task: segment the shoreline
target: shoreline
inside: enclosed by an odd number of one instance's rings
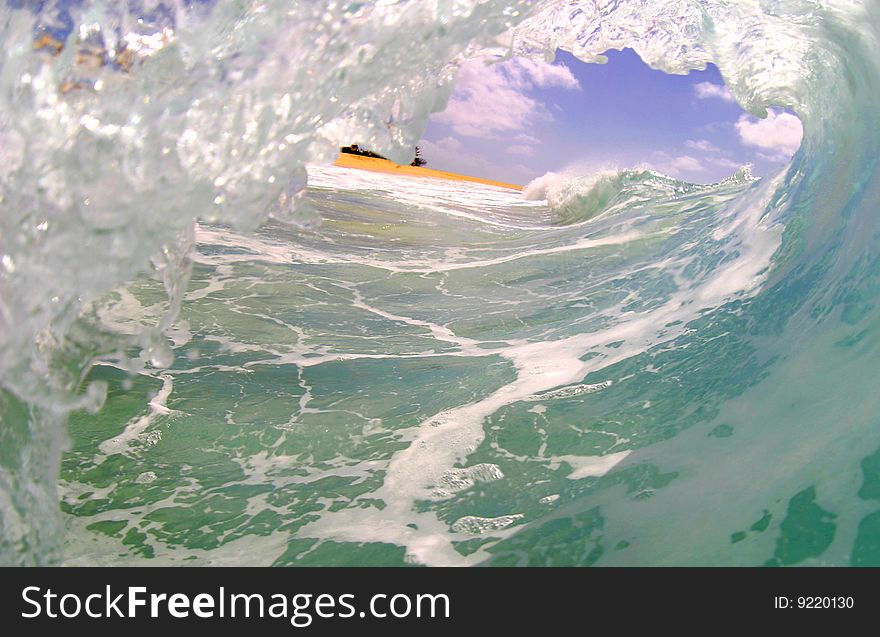
[[[351,168],[397,175],[471,182],[520,191],[524,188],[519,185],[485,179],[427,168],[396,164],[388,160],[344,153],[340,153],[333,165],[340,167]]]

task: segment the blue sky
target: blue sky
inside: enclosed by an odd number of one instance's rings
[[[788,160],[798,146],[802,132],[799,120],[790,113],[772,110],[763,121],[746,114],[732,98],[715,66],[680,77],[652,70],[631,50],[608,52],[608,64],[585,64],[562,50],[552,64],[516,58],[501,63],[469,62],[461,71],[452,97],[444,112],[432,115],[420,146],[429,167],[524,184],[549,171],[575,171],[579,173],[644,165],[681,179],[701,183],[715,182],[733,173],[740,165],[751,164],[756,175],[768,175]]]

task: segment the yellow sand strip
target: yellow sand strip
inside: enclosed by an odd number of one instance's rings
[[[406,165],[400,165],[387,160],[361,156],[345,153],[341,153],[333,164],[337,166],[392,174],[421,177],[437,178],[458,181],[467,181],[516,190],[522,190],[522,186],[431,169]]]

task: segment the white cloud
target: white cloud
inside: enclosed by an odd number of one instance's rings
[[[769,162],[783,162],[788,160],[790,156],[783,153],[767,153],[759,151],[755,154],[758,158]]]
[[[522,133],[513,137],[513,141],[525,144],[534,145],[538,145],[541,141],[540,139],[528,134]]]
[[[739,163],[723,157],[711,157],[705,157],[705,161],[717,166],[730,169],[736,170],[742,167],[743,163]]]
[[[460,139],[448,136],[435,141],[424,139],[419,141],[420,153],[428,162],[427,167],[480,176],[484,176],[485,171],[490,165],[490,160],[486,155],[467,149]]]
[[[683,155],[673,159],[671,164],[674,170],[678,172],[702,172],[706,170],[705,168],[699,160],[689,155]]]
[[[730,91],[726,86],[716,84],[709,82],[701,82],[694,85],[694,89],[697,99],[707,99],[716,98],[732,102],[736,100]]]
[[[524,183],[531,179],[535,176],[535,170],[519,163],[509,167],[501,157],[501,153],[491,152],[492,158],[478,151],[471,151],[461,140],[448,136],[435,141],[425,139],[419,140],[419,146],[422,152],[422,156],[428,161],[428,168],[432,168],[514,183]],[[497,159],[499,163],[493,163],[493,158]]]
[[[701,153],[698,160],[701,164],[701,170],[706,170],[706,165],[710,165],[728,169],[738,170],[743,164],[732,160],[725,156],[722,149],[705,139],[687,140],[684,145],[688,148],[697,151]],[[693,157],[685,156],[680,158],[679,167],[687,169],[688,164],[692,164],[687,159],[694,159]]]
[[[709,141],[704,139],[698,140],[688,140],[685,142],[685,146],[691,149],[704,152],[718,152],[720,149]]]
[[[530,94],[534,89],[556,87],[570,90],[579,89],[578,81],[567,67],[521,58],[514,58],[505,62],[488,64],[484,61],[476,60],[463,65],[459,73],[455,90],[445,110],[434,116],[435,121],[449,125],[457,135],[489,139],[527,131],[534,122],[551,117],[544,105]]]
[[[800,120],[793,114],[771,109],[765,119],[759,119],[746,115],[742,115],[735,125],[741,141],[745,145],[761,149],[759,156],[772,161],[784,161],[790,158],[799,148],[803,135],[803,128]]]
[[[664,152],[655,152],[653,155],[653,160],[646,165],[652,169],[669,176],[681,179],[693,178],[699,174],[706,172],[706,168],[700,160],[692,156],[688,155],[673,156]]]
[[[579,83],[567,66],[563,65],[557,65],[525,58],[513,58],[505,62],[493,65],[497,67],[503,67],[508,73],[515,85],[522,88],[527,88],[532,85],[542,88],[557,87],[572,90],[580,89]]]
[[[448,136],[437,141],[425,140],[419,142],[420,149],[425,156],[430,152],[435,158],[442,157],[458,156],[464,152],[463,145],[461,141],[450,136]],[[478,158],[477,154],[472,158]],[[469,157],[466,153],[464,156]]]
[[[534,155],[535,151],[534,147],[527,145],[513,145],[507,148],[507,153],[515,155],[529,156]]]

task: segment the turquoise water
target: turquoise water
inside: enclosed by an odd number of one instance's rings
[[[758,292],[783,241],[761,183],[743,177],[715,187],[687,186],[651,173],[628,173],[606,209],[586,220],[561,222],[543,201],[524,201],[519,193],[489,187],[314,168],[308,200],[325,221],[314,234],[268,224],[249,238],[215,227],[199,227],[191,283],[172,333],[177,361],[167,370],[131,379],[113,367],[97,366],[90,376],[109,382],[110,396],[100,415],[73,416],[73,448],[62,465],[62,508],[70,517],[66,553],[71,563],[196,560],[200,563],[329,564],[475,563],[549,565],[668,563],[797,563],[830,550],[840,512],[818,496],[839,503],[857,499],[858,485],[803,483],[801,453],[838,454],[871,431],[825,432],[782,420],[772,428],[749,413],[750,404],[796,412],[797,408],[761,395],[763,384],[787,365],[757,345],[773,328]],[[142,320],[163,297],[160,285],[143,279],[98,305],[106,323]],[[842,337],[828,349],[848,362],[854,344]],[[793,458],[771,451],[790,444]]]
[[[32,51],[33,15],[5,8],[10,45],[0,79],[18,92],[4,92],[2,378],[0,480],[3,563],[338,565],[879,565],[880,554],[880,431],[877,427],[877,164],[878,32],[880,17],[873,2],[681,2],[523,4],[518,14],[484,2],[447,16],[432,2],[331,9],[316,4],[293,17],[278,6],[205,9],[141,27],[166,30],[164,45],[142,45],[132,69],[100,68]],[[381,151],[403,152],[444,90],[425,78],[445,78],[455,54],[476,55],[511,27],[521,54],[564,47],[589,62],[610,46],[630,45],[648,62],[675,73],[715,61],[736,96],[755,112],[771,104],[794,108],[805,124],[804,146],[782,173],[757,181],[744,169],[718,185],[698,186],[640,169],[548,179],[522,193],[477,184],[400,178],[318,165],[354,126]],[[302,67],[288,64],[300,30],[317,29],[325,12],[341,11]],[[126,21],[111,12],[76,15],[105,35]],[[65,46],[82,51],[106,41],[87,29]],[[79,72],[90,90],[62,91],[57,80]],[[397,41],[403,33],[430,34],[424,51]]]

